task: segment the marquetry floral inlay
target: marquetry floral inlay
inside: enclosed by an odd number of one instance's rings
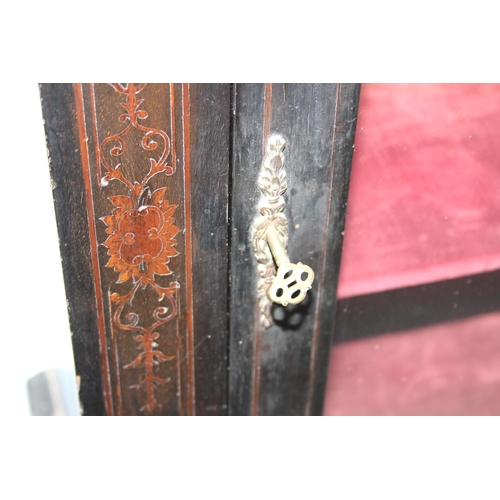
[[[165,131],[145,126],[141,122],[148,117],[147,111],[139,108],[145,99],[137,99],[137,95],[144,89],[145,84],[113,84],[115,91],[125,97],[120,104],[127,111],[117,118],[126,125],[119,133],[109,136],[100,143],[99,156],[106,173],[101,180],[101,185],[104,189],[111,181],[117,181],[127,187],[127,194],[110,196],[109,200],[114,207],[111,214],[100,218],[106,225],[107,238],[103,243],[109,257],[106,267],[111,267],[118,275],[117,284],[129,283],[131,288],[125,293],[112,292],[110,298],[115,307],[112,318],[115,327],[123,331],[134,332],[140,354],[123,368],[143,369],[144,377],[137,383],[129,388],[145,391],[145,403],[140,410],[151,411],[159,405],[155,397],[155,388],[167,382],[156,374],[156,368],[160,363],[176,359],[174,355],[165,355],[160,349],[161,335],[158,328],[177,315],[177,292],[180,285],[174,281],[167,286],[162,286],[156,281],[156,276],[169,276],[172,272],[167,263],[178,254],[175,238],[180,229],[175,226],[173,215],[177,206],[166,199],[167,188],[163,187],[152,191],[148,181],[159,174],[170,176],[175,172],[175,164],[169,165],[170,139]],[[139,313],[134,311],[134,298],[139,288],[152,288],[158,296],[150,312],[151,318],[141,323]],[[147,159],[149,168],[139,170],[138,165],[127,165],[126,170],[120,160],[128,149],[136,148],[152,154]],[[127,139],[128,134],[134,129],[143,133],[139,143]],[[148,172],[141,179],[131,179],[124,171],[137,175],[138,171]],[[161,305],[165,298],[168,303]]]
[[[113,267],[116,272],[120,274],[118,279],[119,283],[132,279],[144,286],[155,281],[154,275],[169,275],[171,272],[167,265],[170,259],[179,254],[175,247],[175,237],[179,230],[174,224],[173,214],[177,206],[169,204],[168,200],[163,199],[167,188],[161,188],[154,191],[148,204],[140,207],[134,207],[134,200],[126,196],[115,196],[108,198],[116,207],[111,215],[102,219],[108,227],[105,231],[110,234],[104,244],[108,249],[109,260],[106,267]]]

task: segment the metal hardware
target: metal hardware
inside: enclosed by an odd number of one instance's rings
[[[291,263],[288,257],[286,249],[288,245],[288,221],[284,213],[285,203],[283,195],[287,188],[284,166],[284,154],[285,140],[280,134],[273,134],[269,139],[265,156],[258,181],[258,186],[262,193],[258,207],[260,215],[255,218],[252,228],[252,244],[258,264],[259,279],[257,284],[262,327],[270,327],[273,323],[271,311],[272,301],[285,306],[289,303],[296,304],[304,299],[314,280],[314,272],[310,267],[301,263],[295,264]]]
[[[304,299],[314,280],[314,271],[308,266],[301,263],[295,264],[291,263],[289,259],[285,248],[282,246],[279,235],[274,227],[269,227],[266,233],[267,241],[271,249],[273,256],[278,267],[276,275],[273,280],[272,284],[268,291],[269,298],[274,302],[279,303],[285,306],[289,303],[294,304],[300,303]]]

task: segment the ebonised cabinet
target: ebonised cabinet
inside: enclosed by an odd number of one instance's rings
[[[337,284],[360,85],[352,84],[44,84],[40,87],[59,236],[81,404],[85,415],[321,415],[334,324]],[[259,297],[259,269],[251,238],[262,195],[258,182],[272,134],[279,134],[285,147],[279,153],[286,176],[286,190],[278,195],[288,227],[288,254],[292,262],[303,262],[314,270],[316,278],[304,301],[295,305],[267,305],[267,323],[263,318],[263,296]],[[284,179],[270,172],[268,189],[284,189]]]

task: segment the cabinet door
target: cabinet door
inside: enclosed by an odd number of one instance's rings
[[[229,414],[276,415],[300,415],[321,414],[335,313],[337,285],[359,94],[359,84],[236,84],[235,100],[234,149],[231,230],[231,251],[229,401]],[[286,141],[283,153],[287,188],[283,195],[285,206],[283,211],[288,223],[288,255],[293,263],[302,262],[314,270],[316,279],[303,302],[285,307],[275,304],[270,311],[271,327],[262,317],[263,312],[256,295],[259,284],[259,272],[256,258],[249,240],[249,232],[258,211],[257,206],[261,195],[257,183],[269,137],[277,133]]]
[[[84,415],[128,415],[321,414],[336,300],[335,296],[359,90],[358,85],[134,84],[43,84],[41,94],[81,404]],[[269,138],[275,132],[286,142],[283,152],[288,188],[284,195],[290,242],[287,250],[293,262],[301,261],[316,270],[316,280],[302,304],[268,308],[268,322],[264,325],[258,288],[259,272],[251,241],[260,193],[257,183]]]

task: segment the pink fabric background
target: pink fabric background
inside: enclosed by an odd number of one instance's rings
[[[324,415],[500,415],[500,314],[491,314],[451,323],[359,341],[342,344],[334,348],[331,354],[328,386]]]
[[[447,279],[500,268],[500,85],[468,85],[462,84],[440,85],[362,85],[354,155],[338,293],[340,298]]]
[[[338,293],[339,298],[439,281],[500,268],[500,85],[367,85],[362,86]],[[335,346],[332,352],[324,415],[500,415],[500,313]]]

